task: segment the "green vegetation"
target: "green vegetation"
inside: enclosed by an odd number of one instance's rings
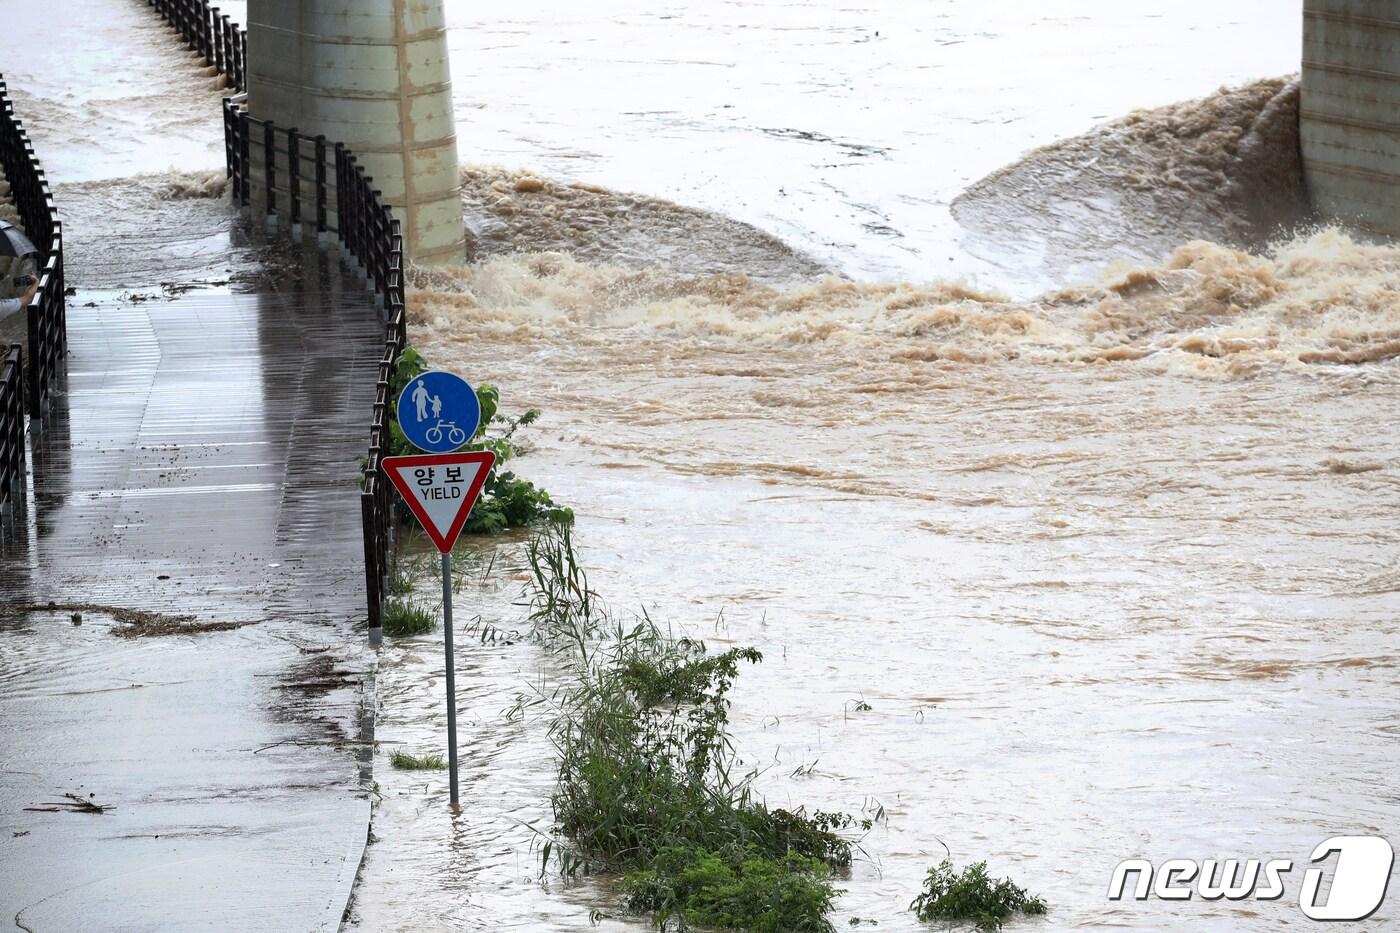
[[[431,754],[419,757],[400,750],[396,750],[391,754],[390,761],[394,768],[406,770],[439,770],[446,767],[446,762],[441,754]]]
[[[937,920],[971,922],[981,931],[1000,931],[1005,920],[1017,911],[1030,915],[1040,915],[1046,913],[1046,905],[1040,898],[1032,896],[1008,879],[994,881],[987,876],[985,861],[967,866],[961,873],[956,872],[950,860],[946,859],[927,873],[924,891],[911,903],[910,908],[922,921]]]
[[[382,621],[384,633],[392,637],[402,637],[424,633],[432,630],[436,623],[436,614],[428,605],[409,599],[391,598],[385,601]]]
[[[412,593],[414,589],[413,575],[409,568],[402,566],[402,562],[398,560],[390,561],[388,588],[390,594],[396,596],[402,596]]]
[[[662,928],[672,916],[682,917],[686,923],[719,929],[737,929],[775,933],[833,930],[827,916],[837,892],[826,880],[830,869],[819,860],[791,852],[781,857],[765,856],[756,849],[732,850],[722,854],[691,848],[667,848],[658,853],[651,868],[630,873],[624,879],[625,902],[631,909],[650,911]]]
[[[556,851],[564,874],[597,868],[623,873],[624,902],[632,909],[650,913],[659,927],[697,925],[752,931],[832,931],[828,916],[833,899],[841,893],[830,881],[831,868],[850,864],[852,844],[838,831],[871,824],[840,814],[806,814],[768,808],[751,796],[752,773],[734,776],[732,746],[727,726],[728,694],[742,665],[762,661],[756,648],[736,648],[710,655],[702,641],[671,637],[645,615],[628,626],[614,619],[591,589],[576,559],[568,523],[552,523],[529,543],[531,625],[534,637],[553,652],[567,671],[567,682],[521,703],[547,706],[554,715],[549,732],[558,753],[558,779],[552,801],[558,838],[544,844],[542,868]]]
[[[464,529],[469,534],[492,534],[541,522],[573,522],[572,510],[557,505],[547,492],[502,467],[523,452],[513,438],[519,428],[534,423],[542,413],[536,408],[512,418],[499,414],[499,391],[494,385],[482,384],[475,389],[481,409],[481,419],[476,434],[462,449],[472,451],[490,450],[496,457],[496,465],[488,479]],[[415,349],[408,347],[400,355],[395,374],[389,388],[389,398],[395,400],[413,378],[425,371],[425,362]],[[390,420],[390,455],[402,455],[416,452],[395,420]]]

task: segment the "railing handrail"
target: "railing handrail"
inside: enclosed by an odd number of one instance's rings
[[[196,52],[221,75],[226,76],[237,91],[246,90],[246,33],[216,6],[212,6],[205,0],[147,0],[148,5],[155,9],[171,27],[181,34],[190,50]]]
[[[16,115],[4,77],[0,74],[0,165],[10,186],[10,196],[25,231],[40,253],[39,282],[36,296],[26,310],[28,347],[26,374],[28,383],[27,400],[31,417],[38,418],[42,415],[66,356],[66,285],[64,277],[61,223],[46,176],[22,123]]]

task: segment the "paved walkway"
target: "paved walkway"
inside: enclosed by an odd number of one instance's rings
[[[338,927],[366,836],[370,805],[365,708],[372,654],[364,647],[362,553],[356,474],[383,334],[359,286],[310,253],[310,265],[251,235],[217,192],[223,148],[219,84],[141,0],[68,0],[40,8],[24,4],[0,41],[5,73],[63,214],[70,297],[68,384],[36,444],[24,533],[0,538],[0,929],[44,933],[328,931]],[[148,634],[128,639],[134,621]]]
[[[383,333],[357,284],[325,272],[303,290],[237,294],[202,289],[168,301],[79,292],[70,311],[69,385],[36,447],[28,531],[0,546],[0,851],[0,927],[47,933],[134,931],[304,931],[337,929],[365,841],[369,810],[363,683],[370,661],[352,622],[364,620],[360,523],[355,476]],[[87,801],[110,810],[82,813]]]

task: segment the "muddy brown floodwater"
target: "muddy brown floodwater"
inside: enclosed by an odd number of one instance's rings
[[[1205,242],[1184,246],[1165,262],[1023,302],[949,283],[874,285],[822,278],[774,288],[737,272],[706,276],[629,269],[555,254],[493,258],[456,273],[418,272],[412,337],[434,363],[502,386],[508,408],[545,410],[523,470],[579,511],[579,537],[596,586],[617,609],[637,608],[717,642],[758,645],[766,661],[741,676],[731,712],[739,747],[770,804],[884,814],[847,879],[834,924],[873,917],[883,929],[918,930],[906,908],[927,868],[949,852],[959,864],[983,859],[1049,900],[1051,913],[1027,929],[1277,930],[1306,924],[1293,899],[1267,903],[1110,904],[1104,895],[1112,868],[1123,857],[1284,857],[1304,866],[1313,845],[1332,834],[1400,834],[1400,807],[1389,787],[1396,733],[1400,473],[1393,440],[1400,421],[1400,252],[1325,230],[1254,256]],[[362,929],[588,929],[591,908],[612,914],[604,928],[631,926],[605,885],[540,883],[533,844],[548,827],[553,765],[541,722],[508,723],[502,712],[542,668],[537,650],[522,642],[462,650],[465,816],[447,823],[442,778],[376,769],[384,795],[357,908]],[[381,680],[380,751],[433,749],[442,729],[440,635],[390,647]],[[505,629],[523,624],[508,542],[489,578],[464,585],[463,609]],[[529,183],[515,197],[549,197]]]

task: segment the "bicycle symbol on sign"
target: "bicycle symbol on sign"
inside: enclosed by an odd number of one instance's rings
[[[426,430],[425,437],[429,444],[437,445],[442,442],[444,428],[448,429],[447,435],[449,442],[455,445],[465,444],[466,438],[465,431],[460,428],[453,422],[439,420],[436,425]]]

